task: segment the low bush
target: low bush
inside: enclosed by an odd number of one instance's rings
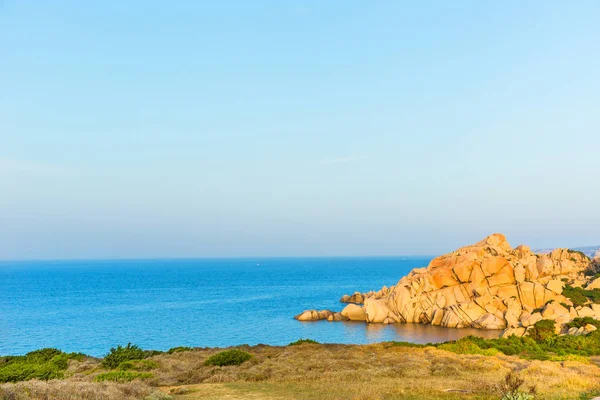
[[[476,336],[468,336],[456,341],[433,345],[435,347],[461,354],[475,354],[492,355],[485,350],[494,349],[506,355],[516,355],[526,359],[549,360],[564,360],[571,356],[600,356],[600,329],[589,334],[580,336],[566,335],[557,335],[550,331],[550,324],[544,322],[536,329],[537,333],[533,337],[529,336],[523,337],[511,336],[507,338],[486,339]]]
[[[136,360],[132,361],[125,361],[119,364],[120,365],[116,368],[124,371],[128,370],[139,371],[149,371],[158,368],[159,364],[157,362],[150,360],[143,360],[139,361]]]
[[[167,353],[170,354],[176,353],[189,351],[193,351],[195,349],[191,347],[179,346],[180,347],[175,347],[168,350]]]
[[[143,350],[144,356],[144,358],[147,358],[158,355],[165,353],[163,351],[153,350]]]
[[[522,388],[525,382],[524,379],[520,378],[515,372],[509,372],[505,377],[501,383],[496,386],[496,391],[499,392],[502,397],[502,400],[533,400],[536,393],[536,389],[534,385],[525,390]]]
[[[535,323],[533,329],[529,330],[528,335],[537,342],[541,342],[546,340],[550,338],[555,335],[556,324],[554,320],[545,319],[539,321]]]
[[[430,344],[426,345],[408,342],[398,341],[391,341],[393,342],[389,342],[392,346],[405,347],[418,348],[422,348],[428,346],[435,346],[434,344]]]
[[[477,344],[467,338],[467,339],[444,343],[437,346],[438,349],[450,351],[459,354],[476,354],[490,356],[496,355],[501,352],[494,348],[487,348],[487,349],[479,347]]]
[[[570,249],[567,249],[568,253],[572,254],[576,254],[578,255],[585,260],[591,261],[591,259],[584,253],[583,252]],[[573,261],[573,258],[572,259]]]
[[[597,269],[593,267],[595,266],[591,266],[591,267],[587,269],[584,271],[584,275],[588,277],[591,277],[591,280],[596,280],[594,279],[600,278],[600,273],[595,270]]]
[[[500,352],[506,355],[518,355],[525,358],[542,359],[549,359],[549,357],[532,338],[526,337],[520,337],[512,336],[508,338],[488,339],[487,340],[477,336],[468,336],[453,342],[449,342],[437,345],[436,347],[457,353],[468,354],[473,354],[494,355],[493,351]]]
[[[241,350],[235,349],[230,350],[222,351],[209,357],[204,364],[208,366],[229,366],[233,365],[237,366],[249,360],[252,356],[248,353]]]
[[[589,324],[595,326],[595,327],[600,329],[600,321],[595,319],[591,317],[579,317],[574,319],[570,322],[566,324],[566,327],[571,328],[575,327],[576,328],[584,327],[585,326]]]
[[[117,368],[120,364],[126,361],[136,360],[140,360],[145,358],[149,355],[138,346],[129,343],[124,347],[119,345],[115,348],[111,348],[109,354],[106,355],[102,363],[102,366],[109,369],[113,369]]]
[[[84,355],[79,353],[64,353],[58,349],[47,348],[30,352],[23,356],[16,356],[0,357],[0,383],[24,381],[35,379],[43,380],[58,379],[64,377],[64,372],[68,367],[68,361],[71,359],[83,360]]]
[[[563,290],[562,295],[570,299],[575,306],[582,306],[590,302],[596,303],[600,303],[600,290],[596,289],[588,290],[580,288],[576,288],[569,285],[566,285]]]
[[[151,378],[154,376],[150,373],[145,372],[123,371],[110,371],[96,376],[94,380],[97,382],[112,381],[110,382],[123,383],[130,382],[136,379],[144,380],[145,379]]]
[[[288,346],[293,346],[305,344],[318,344],[320,343],[316,341],[311,339],[299,339],[299,340],[289,343]]]

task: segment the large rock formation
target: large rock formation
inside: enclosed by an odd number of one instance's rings
[[[352,302],[340,313],[307,311],[295,318],[305,320],[310,312],[321,319],[336,320],[360,320],[369,323],[422,323],[455,328],[472,327],[484,329],[504,329],[513,334],[524,334],[528,328],[541,319],[555,319],[559,326],[579,316],[590,316],[600,319],[600,305],[573,307],[571,300],[562,294],[566,284],[576,287],[586,287],[590,281],[583,273],[592,266],[591,260],[584,254],[566,249],[557,249],[548,254],[535,254],[525,245],[513,249],[508,243],[504,235],[494,234],[475,244],[436,258],[425,268],[414,269],[394,286],[376,292],[358,293],[342,297],[342,302]]]

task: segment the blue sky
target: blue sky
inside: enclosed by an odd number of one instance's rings
[[[600,244],[600,41],[600,3],[596,1],[493,2],[457,1],[226,1],[0,1],[0,258],[74,258],[438,254],[498,231],[506,234],[513,245],[524,243],[542,247]]]

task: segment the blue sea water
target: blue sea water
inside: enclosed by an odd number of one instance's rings
[[[428,265],[429,258],[403,257],[380,258],[304,258],[152,260],[59,261],[0,262],[0,355],[16,355],[47,346],[99,356],[105,354],[111,346],[131,342],[147,349],[165,350],[177,346],[222,347],[243,344],[259,344],[284,345],[302,337],[330,343],[364,343],[394,340],[422,343],[450,340],[469,334],[495,336],[498,332],[451,329],[413,324],[380,325],[351,322],[298,322],[292,317],[306,309],[324,309],[341,310],[340,296],[358,291],[378,290],[385,285],[393,285],[413,268]]]

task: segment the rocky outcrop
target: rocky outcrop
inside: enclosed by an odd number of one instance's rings
[[[365,300],[370,298],[379,299],[386,297],[390,292],[394,290],[394,285],[390,288],[384,286],[381,290],[377,291],[372,291],[363,293],[359,292],[356,292],[351,295],[343,295],[339,302],[345,303],[349,303],[362,304],[366,301]]]
[[[600,273],[600,250],[598,250],[595,254],[592,259],[592,264],[590,270],[592,273],[596,274]]]
[[[484,329],[506,329],[525,333],[527,329],[541,319],[554,319],[559,326],[579,316],[590,316],[600,319],[600,307],[588,306],[573,307],[573,302],[562,294],[566,284],[576,287],[587,287],[591,280],[583,274],[591,265],[591,260],[581,253],[565,249],[557,249],[548,254],[535,254],[526,246],[522,245],[513,249],[502,234],[494,234],[477,243],[433,259],[427,267],[414,269],[394,286],[376,292],[358,293],[344,296],[340,301],[351,303],[341,312],[341,316],[370,323],[421,323],[455,328],[472,327]]]
[[[596,289],[600,289],[600,278],[595,278],[597,279],[593,279],[586,287],[586,289],[591,290]]]
[[[335,312],[328,310],[323,310],[319,311],[315,310],[307,310],[302,313],[295,316],[294,318],[300,321],[317,321],[321,320],[336,321],[341,321],[348,320],[350,319],[343,315],[339,312]]]

